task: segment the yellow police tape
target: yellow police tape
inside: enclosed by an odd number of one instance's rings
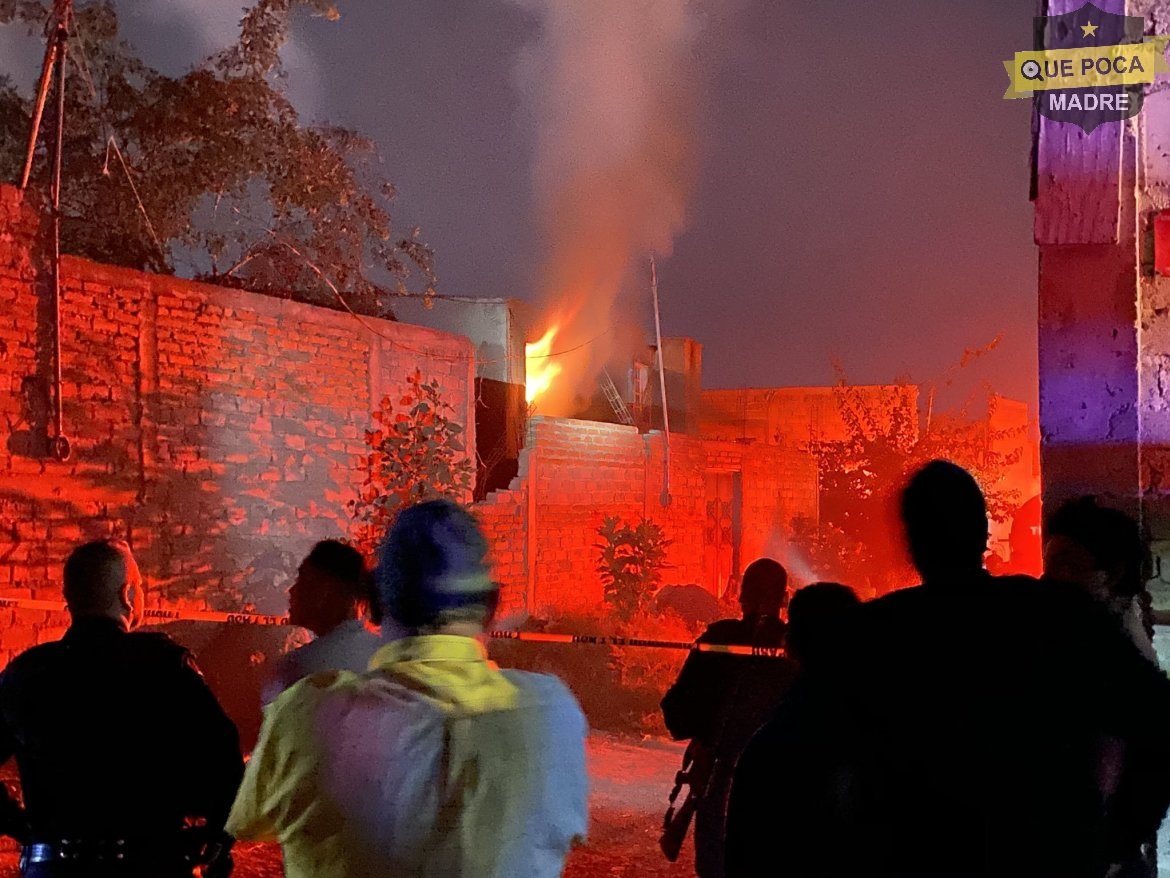
[[[712,644],[610,636],[508,631],[490,631],[488,637],[500,639],[539,643],[578,644],[687,650],[722,654],[764,657],[781,657],[785,650],[776,648]],[[247,613],[162,609],[146,609],[143,613],[143,622],[195,621],[270,626],[290,624],[287,616]],[[65,612],[65,602],[28,599],[0,599],[0,609],[37,610],[51,612]]]

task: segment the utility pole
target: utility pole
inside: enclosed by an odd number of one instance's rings
[[[50,451],[57,460],[64,461],[70,457],[70,443],[64,434],[63,422],[61,347],[61,316],[60,311],[61,289],[60,271],[61,249],[60,244],[61,212],[60,206],[62,157],[64,132],[66,69],[69,31],[73,15],[73,0],[54,0],[53,27],[49,34],[37,92],[20,189],[27,189],[34,160],[36,147],[49,90],[55,75],[57,91],[56,122],[54,134],[50,192],[52,231],[52,259],[51,263],[53,346],[53,403],[54,433],[50,443]]]

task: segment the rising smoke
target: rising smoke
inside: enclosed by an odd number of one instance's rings
[[[539,16],[540,37],[524,51],[518,74],[538,131],[533,184],[545,255],[538,277],[541,315],[531,332],[532,340],[559,326],[551,348],[558,351],[584,346],[559,360],[563,372],[537,404],[541,414],[573,415],[578,397],[593,397],[601,368],[630,354],[647,337],[640,305],[616,308],[623,292],[644,302],[648,287],[647,256],[668,254],[685,221],[695,175],[694,125],[699,93],[695,44],[701,28],[692,2],[685,0],[513,0]],[[624,368],[615,380],[624,382]]]

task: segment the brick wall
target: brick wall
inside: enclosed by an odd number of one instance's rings
[[[61,565],[69,549],[84,539],[116,533],[130,539],[151,585],[151,603],[239,609],[242,601],[265,613],[285,611],[284,585],[313,541],[347,533],[347,503],[354,495],[370,412],[384,394],[395,395],[415,367],[438,379],[460,422],[473,431],[472,347],[464,338],[414,326],[371,319],[283,300],[66,258],[63,262],[62,353],[64,428],[73,445],[71,460],[61,464],[45,456],[40,437],[49,411],[47,391],[51,327],[47,315],[47,273],[39,250],[38,215],[12,187],[0,187],[0,388],[0,519],[0,596],[59,599]],[[0,612],[0,663],[32,643],[57,636],[65,619],[26,611]]]
[[[524,614],[527,610],[527,559],[529,551],[526,538],[528,493],[526,484],[522,483],[525,474],[522,470],[511,490],[494,492],[475,506],[476,515],[492,548],[491,555],[494,577],[503,585],[499,615],[503,618]]]
[[[670,445],[670,504],[662,505],[665,443],[662,433],[639,434],[635,428],[595,422],[537,417],[530,421],[519,474],[508,491],[494,493],[476,508],[492,543],[498,578],[504,583],[504,605],[510,611],[541,612],[550,608],[579,609],[600,605],[603,589],[596,571],[598,528],[608,514],[634,522],[646,517],[662,525],[670,541],[666,584],[698,583],[715,590],[707,569],[709,476],[716,473],[738,474],[742,485],[739,555],[742,566],[762,554],[785,555],[782,536],[793,516],[816,513],[816,474],[809,455],[788,449],[745,445],[673,434]]]
[[[782,445],[795,448],[804,446],[812,439],[831,441],[845,438],[848,431],[839,409],[839,390],[834,386],[794,387],[702,390],[700,408],[701,436],[728,440],[751,439],[757,444]],[[850,387],[850,392],[873,412],[886,411],[893,403],[903,401],[917,412],[918,387],[911,385],[856,385]]]

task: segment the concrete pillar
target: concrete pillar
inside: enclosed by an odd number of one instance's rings
[[[1135,160],[1136,139],[1127,124],[1103,125],[1087,136],[1078,130],[1049,138],[1047,130],[1059,124],[1043,121],[1038,152],[1039,193],[1036,202],[1036,236],[1039,249],[1039,378],[1043,501],[1046,508],[1078,494],[1095,493],[1136,514],[1138,507],[1138,336],[1136,323],[1138,284],[1136,233]],[[1113,180],[1115,199],[1097,199],[1101,175]],[[1096,222],[1085,222],[1086,211],[1097,212]],[[1092,142],[1097,139],[1115,141],[1105,145]],[[1078,153],[1083,162],[1068,161]]]
[[[1036,241],[1039,247],[1039,342],[1042,499],[1047,511],[1069,496],[1095,492],[1111,503],[1138,515],[1150,536],[1155,564],[1150,588],[1157,610],[1170,610],[1170,281],[1153,274],[1152,224],[1157,213],[1170,207],[1170,93],[1157,91],[1149,87],[1142,113],[1125,123],[1099,126],[1090,136],[1073,127],[1040,119],[1036,156]],[[1108,11],[1145,17],[1147,34],[1170,31],[1169,0],[1097,0],[1096,5]],[[1170,666],[1170,639],[1163,628],[1154,641],[1164,668]],[[1161,871],[1170,863],[1170,832],[1159,832],[1158,849]],[[1081,6],[1081,0],[1050,0],[1049,15]]]
[[[1039,373],[1043,504],[1049,510],[1067,498],[1086,493],[1096,494],[1134,513],[1138,512],[1138,396],[1137,351],[1136,140],[1132,123],[1104,124],[1088,135],[1075,126],[1036,116],[1038,131],[1034,161],[1035,239],[1039,249]],[[1055,16],[1076,10],[1081,4],[1072,0],[1050,0],[1046,14]],[[1117,14],[1127,14],[1125,0],[1107,0],[1100,8]]]
[[[1093,493],[1141,517],[1155,541],[1155,555],[1170,558],[1170,281],[1154,275],[1151,228],[1157,213],[1170,205],[1170,97],[1157,84],[1146,99],[1141,115],[1123,124],[1102,125],[1089,136],[1074,127],[1040,118],[1035,169],[1035,239],[1040,249],[1039,312],[1041,461],[1046,509],[1076,494]],[[1098,5],[1109,12],[1144,16],[1146,33],[1163,32],[1170,21],[1170,4],[1164,0],[1113,0]],[[1170,603],[1170,562],[1156,578],[1154,595],[1159,603]],[[1061,14],[1081,5],[1079,0],[1052,0],[1047,14]]]
[[[1157,90],[1159,83],[1148,94],[1141,115],[1124,123],[1103,125],[1088,136],[1075,127],[1039,119],[1035,170],[1036,242],[1039,248],[1039,350],[1043,499],[1046,510],[1072,496],[1090,492],[1139,516],[1154,540],[1156,568],[1152,589],[1160,608],[1170,608],[1170,280],[1154,276],[1152,224],[1157,213],[1170,207],[1170,94]],[[1164,0],[1112,0],[1095,4],[1107,11],[1146,18],[1146,33],[1164,33],[1170,25],[1170,2]],[[1080,0],[1050,0],[1048,14],[1059,14],[1080,6]]]
[[[1158,609],[1170,609],[1170,278],[1157,276],[1153,269],[1153,221],[1158,214],[1170,208],[1170,93],[1159,92],[1149,96],[1140,119],[1141,145],[1137,191],[1139,203],[1139,294],[1138,298],[1140,477],[1143,522],[1151,538],[1155,565],[1151,589]]]

